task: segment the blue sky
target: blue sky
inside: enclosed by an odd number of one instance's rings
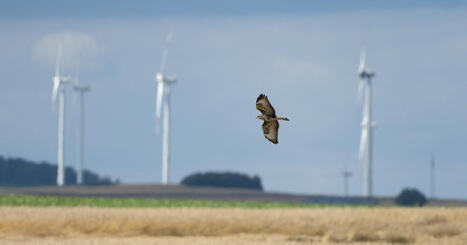
[[[428,193],[430,153],[434,153],[437,160],[437,196],[466,199],[466,174],[467,103],[465,82],[467,62],[467,6],[461,1],[391,1],[359,1],[355,4],[335,1],[299,1],[291,5],[276,1],[237,2],[222,6],[215,1],[202,1],[195,4],[189,1],[154,2],[98,1],[81,1],[77,3],[4,1],[0,10],[0,27],[3,32],[0,38],[0,147],[1,155],[56,162],[56,136],[57,119],[50,102],[55,51],[54,41],[66,37],[63,70],[64,74],[73,74],[77,51],[84,53],[80,79],[91,86],[93,90],[86,95],[86,146],[85,167],[121,180],[126,183],[159,182],[161,169],[161,139],[154,135],[155,74],[158,70],[165,36],[172,28],[174,36],[169,56],[168,73],[178,74],[179,81],[172,89],[172,166],[171,179],[175,182],[194,171],[229,170],[261,175],[266,190],[303,193],[341,194],[343,190],[341,173],[345,166],[355,174],[350,180],[350,194],[362,194],[362,166],[356,162],[360,133],[361,107],[357,101],[358,78],[356,72],[360,50],[367,34],[368,65],[377,72],[374,82],[374,117],[381,125],[375,132],[374,157],[375,195],[396,195],[403,187],[412,186]],[[290,117],[291,123],[281,123],[278,145],[272,145],[262,136],[254,102],[258,94],[263,92],[267,94],[279,115]],[[66,164],[74,167],[76,159],[77,108],[72,105],[72,91],[68,89]]]
[[[466,6],[465,1],[457,0],[448,0],[444,1],[430,0],[423,1],[419,0],[412,1],[398,0],[389,1],[379,0],[370,1],[366,0],[344,1],[333,0],[325,1],[317,1],[297,0],[292,3],[278,0],[264,0],[250,1],[244,0],[224,2],[212,0],[188,1],[184,0],[162,1],[141,0],[133,3],[124,0],[102,1],[94,1],[88,0],[68,2],[57,0],[39,1],[15,0],[7,0],[2,2],[3,7],[0,16],[4,18],[24,18],[28,19],[43,18],[100,18],[104,17],[119,18],[133,18],[163,16],[226,16],[276,14],[312,14],[328,12],[338,12],[376,10],[393,10],[427,8],[447,9]]]

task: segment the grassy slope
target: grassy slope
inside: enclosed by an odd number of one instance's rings
[[[153,199],[127,198],[112,198],[74,197],[52,196],[38,196],[16,195],[0,195],[0,206],[59,206],[72,207],[77,206],[100,207],[165,207],[196,207],[219,208],[312,208],[330,206],[328,205],[302,204],[271,202],[262,202],[246,201],[242,202],[236,201],[212,201],[190,200]]]

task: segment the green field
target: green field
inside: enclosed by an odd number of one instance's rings
[[[331,205],[306,204],[271,202],[239,201],[215,201],[193,200],[154,199],[140,198],[110,198],[88,197],[75,197],[53,196],[11,195],[0,195],[0,206],[51,206],[74,207],[78,206],[95,207],[114,207],[118,208],[139,207],[152,207],[171,208],[188,207],[211,208],[258,208],[262,209],[267,208],[309,208],[328,207]]]

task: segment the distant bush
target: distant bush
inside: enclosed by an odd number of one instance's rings
[[[405,188],[399,194],[396,198],[395,201],[397,205],[406,206],[424,206],[427,202],[427,200],[423,193],[422,193],[418,190],[414,188]]]
[[[247,175],[238,173],[230,172],[208,172],[204,173],[198,173],[192,174],[184,178],[181,182],[182,185],[193,186],[206,186],[213,187],[236,188],[241,188],[250,189],[263,190],[260,177],[255,175],[256,176],[251,177]]]
[[[0,156],[0,186],[37,186],[56,185],[57,173],[57,165],[53,165],[49,163],[45,162],[38,163],[20,158],[4,158]],[[83,170],[83,181],[85,185],[108,185],[116,183],[109,178],[100,176],[88,170]],[[77,173],[72,167],[65,167],[65,185],[76,185]]]

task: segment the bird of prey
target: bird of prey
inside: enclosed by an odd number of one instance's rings
[[[284,117],[276,117],[275,111],[268,99],[266,95],[260,94],[256,101],[256,107],[262,114],[257,116],[257,118],[264,121],[262,125],[262,129],[265,137],[266,138],[273,143],[276,144],[278,143],[278,133],[279,125],[278,120],[282,120],[289,121],[289,119]]]

